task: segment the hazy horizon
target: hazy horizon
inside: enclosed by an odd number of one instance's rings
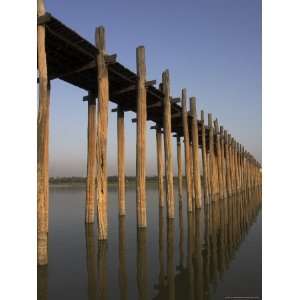
[[[135,50],[137,46],[144,45],[146,49],[147,80],[161,81],[161,74],[167,67],[170,71],[171,93],[174,97],[180,96],[182,88],[187,88],[188,97],[195,96],[197,100],[197,111],[200,119],[200,110],[204,110],[207,123],[207,113],[210,112],[235,138],[239,142],[261,162],[261,23],[261,0],[248,1],[230,0],[225,2],[220,0],[183,2],[179,1],[152,1],[150,5],[141,1],[133,0],[128,3],[121,1],[100,2],[96,1],[82,2],[63,2],[56,0],[46,2],[46,10],[94,44],[95,26],[104,25],[106,29],[106,41],[108,53],[118,55],[118,61],[135,72]],[[50,106],[50,156],[49,175],[53,177],[64,176],[86,176],[87,121],[87,103],[81,100],[88,92],[55,79],[52,83]],[[137,115],[131,112],[125,112],[126,175],[135,177],[135,147],[136,125],[130,121]],[[109,111],[117,105],[110,103],[109,108],[108,153],[108,176],[117,175],[117,159],[116,114]],[[155,123],[147,121],[147,176],[156,176],[156,147],[155,132],[149,128]],[[176,142],[173,138],[173,150],[174,176],[177,171]]]

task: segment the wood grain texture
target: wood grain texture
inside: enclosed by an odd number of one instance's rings
[[[183,189],[182,172],[182,156],[181,145],[181,141],[180,137],[177,136],[177,157],[178,175],[178,191],[179,201],[182,201]]]
[[[146,77],[145,50],[143,46],[137,48],[136,52],[137,74],[138,78],[137,89],[137,128],[136,161],[136,195],[137,217],[137,223],[138,227],[146,227],[147,225],[146,185],[146,130],[147,110],[146,89],[145,85]]]
[[[119,106],[118,105],[117,118],[117,126],[118,148],[118,189],[119,211],[119,215],[123,217],[126,213],[125,192],[125,140],[124,119],[124,113],[123,109]]]
[[[192,187],[190,174],[191,172],[190,151],[189,131],[187,113],[186,104],[187,98],[186,89],[182,89],[181,105],[182,107],[182,119],[183,125],[182,123],[184,135],[185,165],[186,185],[187,198],[188,206],[188,211],[192,211],[193,210],[192,199]]]
[[[190,101],[190,108],[192,116],[192,138],[193,160],[193,176],[194,180],[195,202],[195,207],[200,209],[202,205],[201,200],[201,177],[200,170],[199,155],[199,151],[198,130],[198,123],[197,119],[196,102],[196,98],[191,96]]]
[[[87,174],[86,197],[86,223],[94,223],[95,207],[95,186],[96,164],[96,100],[95,96],[90,93],[89,92],[88,109],[88,138],[87,161]]]
[[[158,181],[159,199],[159,205],[160,207],[164,207],[164,178],[163,159],[163,146],[162,133],[160,128],[157,128],[156,131],[156,136],[157,164]]]
[[[167,214],[168,218],[175,218],[175,208],[173,186],[173,156],[171,134],[171,115],[170,92],[170,86],[169,71],[167,70],[162,73],[162,83],[164,98],[163,102],[164,104],[164,112],[163,116],[164,132],[165,166],[166,172],[166,184],[167,206]]]
[[[39,101],[37,127],[37,262],[39,266],[47,265],[48,261],[48,199],[49,191],[48,193],[49,186],[48,182],[49,146],[49,116],[50,94],[50,86],[48,86],[47,64],[45,44],[45,25],[37,25],[37,48],[38,60],[39,82]],[[44,1],[38,0],[37,4],[38,16],[45,14],[45,8]]]
[[[208,200],[208,187],[207,168],[207,163],[206,144],[206,133],[204,116],[204,112],[202,109],[201,114],[201,130],[202,148],[202,153],[203,179],[204,197],[206,203]]]
[[[98,232],[98,236],[99,240],[106,240],[108,232],[107,207],[107,140],[108,118],[109,85],[107,66],[105,62],[105,31],[104,27],[98,27],[95,34],[96,46],[98,48],[99,52],[97,56],[97,66],[98,100],[97,130],[97,170],[96,176],[97,182],[97,194]]]

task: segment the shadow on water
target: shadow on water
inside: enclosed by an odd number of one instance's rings
[[[179,203],[177,209],[177,215],[175,219],[167,219],[165,215],[165,208],[158,208],[157,213],[157,233],[145,228],[137,228],[135,241],[129,238],[132,231],[128,232],[127,216],[117,217],[118,225],[117,229],[118,233],[115,238],[115,244],[108,241],[97,241],[96,226],[92,224],[85,224],[85,274],[81,276],[87,281],[85,298],[80,297],[74,292],[73,299],[120,299],[124,300],[131,299],[147,300],[154,299],[204,299],[217,299],[216,295],[228,296],[228,292],[236,296],[261,296],[261,286],[254,286],[251,291],[251,295],[237,295],[235,290],[229,291],[222,287],[227,280],[238,278],[239,274],[234,274],[234,264],[239,264],[242,269],[248,262],[235,260],[253,224],[257,222],[257,217],[260,212],[261,200],[261,191],[257,189],[241,193],[237,196],[213,202],[198,210],[188,214],[185,206]],[[56,280],[52,278],[53,286],[49,286],[48,281],[48,267],[38,267],[38,300],[50,299],[48,291],[55,288]],[[115,262],[111,257],[111,253],[115,249],[117,254]],[[252,257],[252,263],[256,261],[256,257]],[[72,273],[67,276],[77,276]],[[53,299],[67,299],[63,297]],[[116,270],[112,267],[116,264]],[[58,276],[57,280],[63,280]],[[152,244],[156,247],[148,246]]]

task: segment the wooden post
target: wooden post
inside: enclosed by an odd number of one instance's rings
[[[89,91],[88,104],[88,139],[87,162],[87,174],[86,197],[86,223],[94,223],[95,207],[95,185],[96,163],[96,97]]]
[[[164,98],[164,113],[163,115],[164,133],[165,159],[166,177],[167,204],[167,214],[168,218],[173,218],[175,217],[174,213],[175,209],[174,201],[173,184],[173,157],[172,152],[171,129],[171,114],[170,93],[169,70],[165,70],[162,75],[163,90]]]
[[[37,25],[37,48],[38,60],[39,82],[39,102],[37,126],[37,261],[38,265],[47,265],[48,261],[48,193],[49,186],[48,169],[49,157],[48,159],[49,147],[49,116],[50,94],[50,86],[48,83],[47,67],[45,43],[45,25]],[[38,12],[38,16],[41,16],[45,14],[45,6],[43,0],[38,0],[37,4]]]
[[[136,196],[137,218],[137,223],[138,227],[147,227],[146,195],[146,130],[147,110],[146,89],[145,84],[146,76],[145,49],[142,45],[136,49],[137,65],[137,74],[138,78],[137,91],[137,134],[136,157]]]
[[[232,190],[230,168],[230,158],[228,138],[227,130],[225,130],[224,133],[224,140],[225,144],[224,145],[225,151],[226,167],[225,165],[226,171],[226,180],[227,192],[230,197],[232,194]]]
[[[208,187],[207,172],[206,147],[206,132],[204,118],[204,112],[202,109],[201,114],[201,129],[202,147],[202,157],[203,171],[203,175],[204,197],[205,201],[208,201]]]
[[[123,109],[119,106],[118,105],[117,118],[117,124],[118,146],[118,187],[119,209],[119,215],[123,217],[126,213],[125,192],[125,143],[124,122],[124,113]]]
[[[181,203],[182,199],[182,192],[183,188],[182,175],[182,162],[181,145],[181,141],[179,136],[177,136],[177,155],[178,173],[178,190],[179,200]]]
[[[98,94],[97,139],[97,176],[96,174],[97,182],[98,215],[98,240],[107,240],[107,168],[107,140],[108,118],[109,85],[107,66],[105,62],[105,31],[104,27],[97,27],[95,35],[96,45],[98,49],[97,62],[97,72]]]
[[[156,137],[157,157],[157,165],[158,179],[159,199],[159,205],[160,207],[164,207],[164,191],[163,182],[164,178],[163,171],[163,158],[162,137],[162,133],[160,128],[157,128],[156,131]]]
[[[221,163],[223,187],[223,195],[226,199],[227,195],[227,189],[226,180],[225,159],[225,152],[224,135],[224,130],[223,126],[220,126],[220,134],[221,152]]]
[[[186,101],[187,97],[186,93],[186,89],[182,89],[182,96],[181,100],[182,106],[182,114],[183,128],[184,136],[185,156],[185,165],[186,185],[187,196],[188,208],[189,213],[193,210],[192,199],[192,188],[190,175],[191,171],[190,164],[190,150],[189,133],[188,120],[187,116]]]
[[[217,174],[219,186],[219,194],[221,198],[224,198],[223,185],[222,169],[222,165],[221,160],[222,162],[221,153],[221,148],[220,137],[220,133],[219,126],[217,118],[214,122],[215,129],[216,135],[216,150],[217,156],[216,156]]]
[[[192,116],[192,134],[193,166],[193,176],[194,182],[195,200],[195,204],[196,208],[201,208],[202,203],[201,202],[201,178],[199,162],[199,146],[198,135],[199,137],[198,128],[198,124],[196,108],[196,98],[191,96],[190,101],[190,108]]]
[[[212,115],[210,112],[208,115],[209,136],[209,172],[210,178],[209,178],[211,190],[211,196],[213,200],[214,198],[214,197],[216,193],[215,172],[215,168],[214,163],[215,165],[214,156],[214,135],[212,123]]]

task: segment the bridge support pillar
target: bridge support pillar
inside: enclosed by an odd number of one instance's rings
[[[164,207],[164,186],[163,179],[164,181],[163,168],[163,153],[162,142],[163,144],[162,137],[162,132],[160,128],[156,128],[156,138],[157,158],[157,165],[158,179],[159,199],[159,207]]]

